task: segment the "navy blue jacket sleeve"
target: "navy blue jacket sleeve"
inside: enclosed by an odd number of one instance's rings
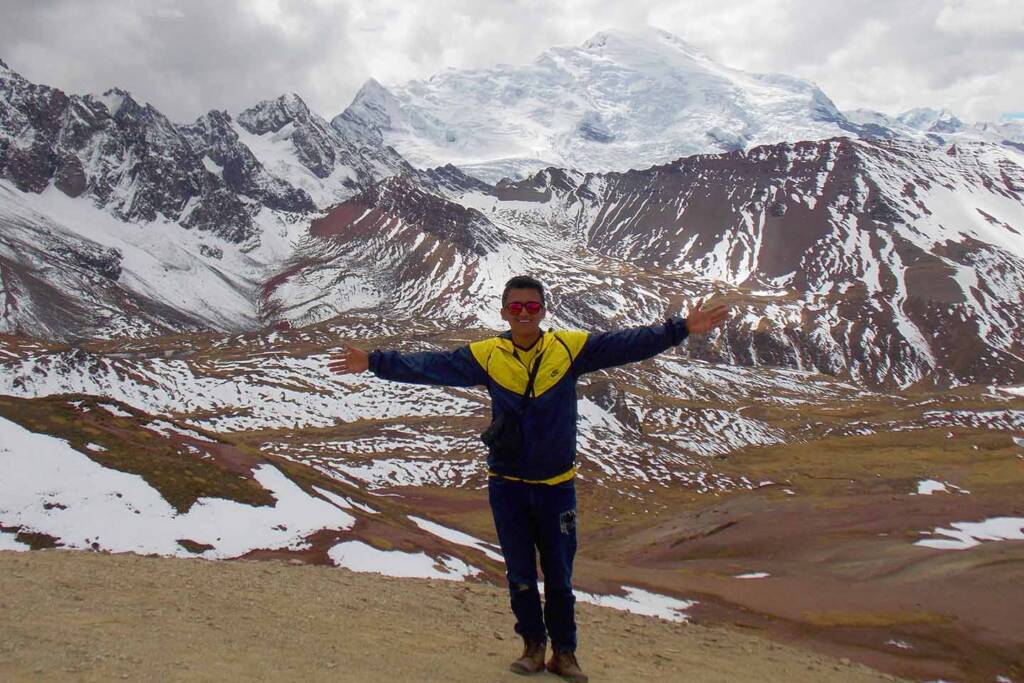
[[[377,376],[383,379],[409,383],[451,386],[469,386],[487,384],[487,375],[475,358],[467,345],[451,351],[438,352],[401,353],[396,351],[374,351],[369,354],[369,369]]]
[[[685,319],[670,317],[661,325],[633,328],[615,331],[593,333],[589,335],[574,364],[577,375],[601,369],[643,360],[654,356],[682,342],[688,335]]]

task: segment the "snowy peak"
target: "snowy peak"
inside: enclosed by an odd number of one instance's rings
[[[233,119],[225,110],[212,110],[199,118],[188,129],[195,130],[201,130],[210,135],[223,135],[237,138],[231,126]]]
[[[964,129],[964,123],[948,109],[917,108],[901,113],[896,120],[908,127],[925,132],[946,133],[955,133]]]
[[[394,95],[374,78],[369,78],[363,85],[354,97],[353,104],[365,101],[369,102],[394,100]]]
[[[149,103],[141,103],[128,92],[118,88],[113,88],[105,92],[102,96],[81,98],[75,95],[71,99],[72,103],[86,99],[91,103],[97,101],[103,104],[118,127],[135,139],[142,138],[147,144],[175,149],[169,156],[181,157],[188,154],[182,136],[173,122]]]
[[[580,45],[578,49],[601,57],[623,62],[635,61],[638,56],[656,57],[666,62],[676,61],[681,58],[708,61],[712,61],[705,53],[672,33],[649,26],[644,28],[607,30],[600,31]]]
[[[756,74],[728,67],[666,30],[647,28],[601,31],[578,46],[552,47],[525,66],[500,65],[478,70],[446,70],[427,79],[385,86],[372,79],[366,82],[349,107],[331,121],[334,128],[347,137],[390,147],[421,169],[451,164],[492,184],[504,178],[523,178],[551,165],[588,172],[622,171],[666,163],[688,155],[738,151],[762,145],[850,136],[866,139],[899,138],[941,145],[951,141],[1018,142],[1014,128],[966,126],[949,111],[915,110],[894,118],[875,112],[852,112],[849,118],[813,82],[782,74]]]
[[[377,81],[371,78],[360,88],[349,107],[341,114],[332,119],[331,126],[344,136],[356,139],[367,139],[378,145],[383,142],[382,131],[393,131],[406,129],[400,103],[395,95]]]
[[[521,67],[502,65],[475,71],[449,70],[425,80],[388,88],[369,80],[349,108],[332,122],[339,130],[356,123],[372,128],[381,139],[420,168],[452,163],[490,182],[530,173],[551,165],[590,171],[624,170],[662,163],[693,153],[727,151],[783,140],[817,139],[845,134],[852,127],[818,88],[809,82],[782,76],[759,76],[725,67],[673,35],[657,29],[600,32],[578,47],[558,47],[545,51],[531,64]]]
[[[129,109],[141,109],[137,102],[133,99],[130,93],[119,88],[112,88],[105,91],[101,96],[86,96],[103,104],[111,117],[115,117],[127,102]]]
[[[203,156],[207,170],[219,177],[232,192],[253,200],[271,209],[293,213],[309,213],[317,209],[309,194],[272,175],[266,170],[248,147],[241,143],[230,115],[223,111],[214,110],[199,119],[192,126],[180,128],[195,151]]]
[[[310,111],[307,105],[298,95],[293,93],[282,95],[274,99],[262,101],[256,105],[245,110],[239,114],[238,121],[249,132],[259,135],[269,132],[276,132],[289,123],[296,122],[304,123],[316,118]]]
[[[117,88],[112,88],[95,98],[106,106],[110,116],[121,122],[142,122],[159,120],[166,123],[168,127],[173,127],[170,121],[162,114],[148,103],[143,104],[137,101],[130,92]]]

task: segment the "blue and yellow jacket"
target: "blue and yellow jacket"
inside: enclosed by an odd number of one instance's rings
[[[492,401],[492,416],[509,410],[521,415],[524,443],[522,456],[511,471],[492,466],[492,474],[530,482],[554,484],[571,478],[575,471],[577,409],[575,382],[584,373],[646,359],[682,342],[689,335],[684,319],[670,318],[660,325],[597,333],[582,331],[545,331],[533,348],[524,351],[513,344],[510,332],[446,352],[404,353],[378,350],[369,353],[369,369],[380,378],[409,383],[454,386],[487,385]],[[539,356],[541,364],[536,376],[533,394],[521,411],[531,363]]]

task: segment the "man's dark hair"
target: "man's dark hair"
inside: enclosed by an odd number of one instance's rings
[[[542,305],[545,305],[545,292],[543,284],[538,280],[530,276],[521,275],[513,277],[506,282],[502,297],[502,307],[506,305],[509,292],[512,289],[534,289],[539,293]]]

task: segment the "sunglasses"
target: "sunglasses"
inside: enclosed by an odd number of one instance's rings
[[[519,314],[525,309],[528,314],[537,314],[543,307],[542,303],[534,301],[530,301],[528,302],[510,302],[506,304],[506,309],[513,314]]]

